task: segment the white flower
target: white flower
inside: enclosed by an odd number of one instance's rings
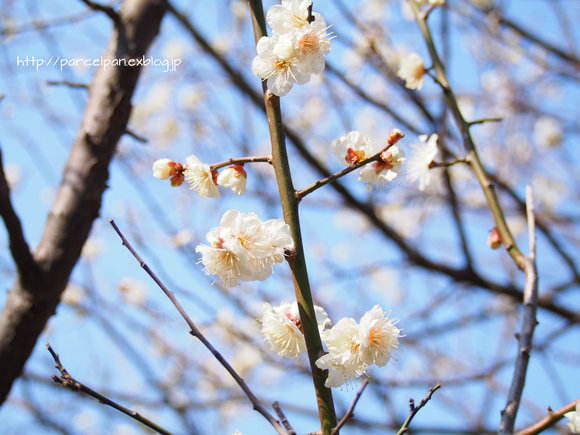
[[[390,358],[391,351],[398,347],[398,338],[400,335],[400,331],[395,325],[397,321],[387,318],[384,312],[379,305],[375,305],[369,312],[365,313],[361,319],[359,330],[359,337],[361,360],[367,365],[373,365],[382,366],[386,365]]]
[[[257,54],[252,63],[252,69],[253,73],[266,80],[268,89],[278,96],[287,95],[294,83],[303,84],[309,81],[312,74],[318,74],[323,71],[325,65],[324,56],[331,51],[330,35],[327,33],[328,27],[323,17],[317,13],[312,13],[313,20],[309,22],[308,8],[313,3],[309,0],[283,0],[281,5],[275,5],[270,8],[267,14],[267,20],[273,30],[272,37],[263,36],[259,41],[256,48]]]
[[[352,131],[347,134],[334,141],[332,144],[332,150],[339,160],[344,166],[349,166],[360,162],[372,156],[374,147],[369,136],[363,134],[359,131]]]
[[[153,177],[160,179],[169,179],[172,174],[174,167],[169,164],[173,161],[169,159],[161,159],[154,162],[153,167]]]
[[[429,183],[431,178],[430,166],[438,153],[438,149],[437,145],[438,135],[433,133],[427,140],[427,135],[419,135],[420,143],[411,144],[412,154],[408,159],[407,163],[408,171],[408,178],[413,182],[419,179],[419,190],[423,191]]]
[[[423,77],[425,73],[424,63],[421,57],[415,53],[411,53],[402,59],[399,70],[397,74],[401,79],[405,80],[405,86],[410,89],[421,89],[423,82]]]
[[[555,119],[547,117],[539,118],[534,125],[533,129],[535,141],[539,146],[546,147],[555,147],[561,143],[563,136],[562,128],[559,122]]]
[[[372,309],[363,315],[359,326],[353,318],[343,318],[332,328],[322,334],[328,353],[317,360],[316,364],[319,368],[329,370],[328,376],[325,384],[328,388],[341,386],[351,379],[364,375],[369,365],[385,366],[389,360],[392,350],[398,347],[398,340],[401,331],[395,326],[396,321],[389,319],[379,305],[375,305]]]
[[[263,79],[267,80],[267,88],[277,96],[284,96],[289,92],[294,83],[303,84],[309,81],[311,73],[307,70],[305,71],[301,69],[303,66],[299,61],[294,49],[295,35],[291,33],[289,34],[275,35],[272,37],[262,37],[257,44],[257,54],[252,63],[252,72]]]
[[[367,190],[371,191],[373,185],[377,185],[379,188],[387,182],[389,182],[396,178],[405,159],[404,152],[395,145],[393,145],[381,154],[381,159],[368,165],[361,169],[359,180],[367,183]]]
[[[217,275],[221,282],[226,287],[233,287],[239,284],[240,277],[249,269],[249,262],[247,253],[231,232],[229,228],[215,227],[207,233],[206,238],[210,246],[201,244],[197,246],[196,251],[202,255],[201,262],[204,266],[204,272],[207,275]]]
[[[247,176],[246,172],[241,164],[236,164],[224,170],[220,173],[217,179],[217,184],[225,187],[229,187],[238,195],[242,195],[246,190],[246,186]]]
[[[327,32],[328,27],[325,20],[321,17],[315,20],[314,22],[308,23],[296,32],[295,41],[295,50],[302,71],[307,71],[313,74],[319,74],[325,69],[325,61],[324,56],[328,54],[331,50],[331,45],[329,35]]]
[[[323,339],[327,347],[328,353],[317,360],[316,365],[321,369],[329,371],[325,385],[327,388],[338,387],[344,384],[349,380],[361,376],[365,373],[367,366],[360,360],[359,349],[360,345],[358,335],[358,326],[353,318],[343,318],[332,328],[323,334]]]
[[[282,0],[281,5],[274,5],[270,7],[267,13],[266,20],[274,32],[279,34],[290,33],[303,27],[308,24],[308,7],[312,5],[312,0]],[[319,13],[313,12],[314,21],[323,20]]]
[[[262,327],[261,331],[265,339],[273,350],[283,357],[292,358],[298,357],[306,348],[298,307],[296,302],[292,303],[283,302],[277,307],[273,307],[267,303],[264,304],[264,313],[261,320]],[[315,315],[320,333],[330,324],[330,320],[323,308],[315,305]]]
[[[564,414],[564,417],[568,418],[571,422],[567,424],[570,429],[573,433],[580,433],[580,402],[578,403],[577,403],[575,407],[575,411],[571,411]]]
[[[207,164],[203,164],[196,156],[192,155],[186,158],[186,167],[184,171],[184,175],[189,184],[191,190],[197,191],[202,196],[207,198],[212,197],[219,198],[220,194],[215,181],[214,178],[217,174],[217,172],[211,170],[211,167]]]
[[[294,245],[288,225],[280,220],[274,219],[263,223],[255,213],[243,214],[236,210],[229,210],[223,215],[219,227],[215,227],[207,233],[206,238],[210,245],[199,245],[195,251],[202,254],[201,262],[204,266],[204,272],[208,275],[217,275],[224,286],[231,287],[238,285],[239,281],[266,280],[273,272],[273,266],[283,260],[285,250],[293,249]]]

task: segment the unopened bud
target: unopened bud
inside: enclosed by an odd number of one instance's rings
[[[174,169],[171,165],[173,161],[169,159],[161,159],[154,162],[153,167],[153,177],[160,179],[167,179],[171,176]]]
[[[398,129],[394,129],[389,132],[389,135],[387,141],[389,145],[392,145],[398,142],[405,135]]]
[[[500,248],[502,244],[502,241],[500,233],[498,229],[494,227],[491,231],[490,235],[487,242],[490,248],[495,250],[496,249]]]

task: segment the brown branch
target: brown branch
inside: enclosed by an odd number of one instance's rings
[[[296,435],[295,431],[290,424],[287,418],[281,408],[279,402],[275,401],[272,405],[282,424],[286,430],[288,435]]]
[[[226,166],[231,165],[237,164],[254,163],[263,162],[267,163],[271,165],[272,163],[272,156],[251,156],[253,157],[230,158],[222,162],[216,163],[210,165],[211,169],[219,169]]]
[[[23,231],[21,222],[13,207],[10,196],[10,189],[4,171],[2,150],[0,148],[0,215],[3,220],[8,234],[10,251],[20,275],[37,272],[37,265],[33,257]]]
[[[332,429],[331,435],[338,435],[340,430],[354,415],[354,410],[358,402],[364,391],[369,384],[370,383],[369,379],[365,379],[362,386],[357,393],[351,405],[343,417],[338,423],[336,427]]]
[[[82,121],[63,171],[63,177],[47,219],[43,234],[33,257],[42,272],[19,277],[7,297],[0,320],[0,403],[6,399],[14,381],[20,374],[49,318],[54,313],[94,221],[98,217],[103,193],[107,186],[109,166],[119,140],[126,130],[131,108],[131,100],[141,72],[140,67],[112,67],[97,69],[90,87],[89,96]],[[156,0],[126,0],[118,14],[123,25],[113,27],[109,44],[102,56],[108,58],[127,57],[131,58],[143,56],[157,34],[165,9],[164,4]]]
[[[129,409],[106,397],[73,378],[62,365],[58,355],[48,343],[46,347],[52,356],[55,362],[55,367],[61,372],[61,377],[56,376],[52,376],[53,381],[74,392],[82,392],[96,399],[103,404],[111,407],[123,413],[150,428],[156,432],[165,435],[171,435],[171,433],[155,423],[135,411]]]
[[[398,431],[397,435],[401,435],[407,433],[409,430],[409,425],[412,420],[422,407],[424,407],[431,398],[434,392],[441,388],[441,384],[439,381],[434,387],[430,388],[428,393],[421,401],[418,406],[415,406],[414,401],[412,398],[409,400],[410,404],[410,412],[407,418],[402,426]]]
[[[529,427],[517,432],[516,435],[535,435],[540,433],[554,425],[563,418],[565,413],[569,412],[574,410],[576,406],[580,403],[580,397],[564,406],[556,411],[554,411],[548,408],[548,415],[540,420],[536,423]]]
[[[380,160],[381,154],[390,148],[394,143],[388,145],[383,149],[374,155],[366,159],[352,165],[344,169],[322,179],[318,180],[311,185],[295,193],[296,198],[300,201],[307,195],[322,187],[327,184],[332,182],[344,176],[353,171],[373,162]]]
[[[112,219],[109,219],[109,222],[122,241],[122,243],[131,253],[139,263],[143,270],[147,273],[166,295],[185,321],[190,329],[190,334],[202,342],[202,343],[228,372],[244,392],[252,404],[254,409],[270,422],[279,434],[286,434],[286,431],[281,427],[279,422],[262,406],[259,400],[253,393],[249,387],[222,355],[212,345],[201,332],[177,300],[173,292],[169,290],[157,276],[143,260],[128,241]]]

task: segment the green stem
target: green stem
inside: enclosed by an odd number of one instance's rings
[[[265,105],[269,125],[272,148],[272,162],[275,172],[285,221],[289,225],[296,249],[289,255],[288,260],[293,276],[296,298],[308,354],[317,401],[322,434],[328,435],[337,423],[331,390],[324,386],[327,375],[315,365],[316,360],[324,354],[318,329],[308,276],[300,229],[298,206],[298,200],[295,194],[286,148],[284,131],[280,106],[280,99],[267,89],[263,82]],[[250,5],[256,42],[263,36],[267,35],[263,9],[261,0],[249,0]]]
[[[454,94],[449,84],[443,64],[434,45],[430,30],[418,4],[413,0],[408,1],[412,9],[428,49],[436,76],[436,81],[441,87],[446,98],[447,103],[461,132],[463,141],[467,154],[467,158],[481,186],[505,247],[517,266],[523,271],[526,263],[524,254],[518,248],[506,221],[496,193],[494,184],[488,176],[479,157],[474,143],[470,133],[470,123],[464,119]]]

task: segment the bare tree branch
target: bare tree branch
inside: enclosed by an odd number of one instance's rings
[[[54,313],[94,221],[98,216],[103,194],[107,186],[108,168],[120,138],[125,132],[131,109],[131,100],[141,71],[140,67],[124,67],[98,69],[89,90],[89,97],[82,122],[71,149],[63,174],[62,181],[51,209],[38,247],[33,256],[41,272],[19,277],[8,295],[0,320],[0,402],[5,401],[14,381],[19,375],[49,317]],[[119,13],[121,24],[113,29],[108,47],[103,58],[132,58],[144,56],[157,33],[166,8],[163,0],[127,0]]]
[[[441,388],[441,384],[439,381],[434,387],[430,388],[428,393],[421,401],[418,406],[415,406],[413,398],[409,400],[410,408],[410,412],[408,416],[403,425],[398,432],[397,435],[401,435],[407,433],[409,430],[409,425],[415,416],[422,407],[424,407],[431,398],[434,392]]]
[[[49,344],[45,345],[55,361],[55,366],[60,372],[62,377],[54,376],[52,377],[53,381],[72,391],[76,392],[80,391],[93,397],[103,404],[111,407],[127,415],[137,421],[154,430],[155,432],[166,435],[170,435],[171,433],[155,423],[144,417],[137,412],[129,409],[113,401],[83,384],[71,376],[61,363],[58,355]]]
[[[525,262],[524,308],[521,331],[518,337],[518,353],[512,380],[505,407],[501,414],[500,434],[507,434],[513,433],[517,413],[526,379],[526,375],[532,346],[532,341],[534,330],[537,324],[536,315],[538,303],[538,278],[535,257],[536,236],[535,232],[534,201],[532,188],[528,184],[526,197],[529,234],[529,245],[530,253]]]
[[[332,429],[331,435],[337,435],[342,427],[352,418],[354,414],[354,410],[362,394],[370,382],[369,379],[365,379],[362,386],[357,393],[351,405],[343,417],[338,423],[336,427]]]
[[[4,171],[2,150],[0,148],[0,214],[5,224],[9,239],[9,245],[12,256],[16,264],[18,270],[21,275],[35,272],[37,268],[36,263],[29,248],[29,246],[25,238],[21,222],[14,209],[10,197],[10,189]]]
[[[563,418],[566,413],[574,410],[577,404],[580,403],[580,397],[564,406],[556,411],[552,411],[549,407],[548,410],[548,415],[540,420],[536,423],[529,427],[517,432],[516,435],[535,435],[540,433],[554,425]]]
[[[200,340],[202,343],[228,372],[244,392],[252,404],[255,410],[259,413],[275,428],[278,433],[283,435],[287,433],[277,420],[262,406],[259,400],[254,394],[249,387],[222,355],[213,346],[201,332],[185,311],[174,295],[163,283],[142,259],[125,237],[112,219],[109,219],[109,222],[122,241],[122,243],[131,253],[145,271],[161,289],[170,300],[190,328],[190,334]]]

